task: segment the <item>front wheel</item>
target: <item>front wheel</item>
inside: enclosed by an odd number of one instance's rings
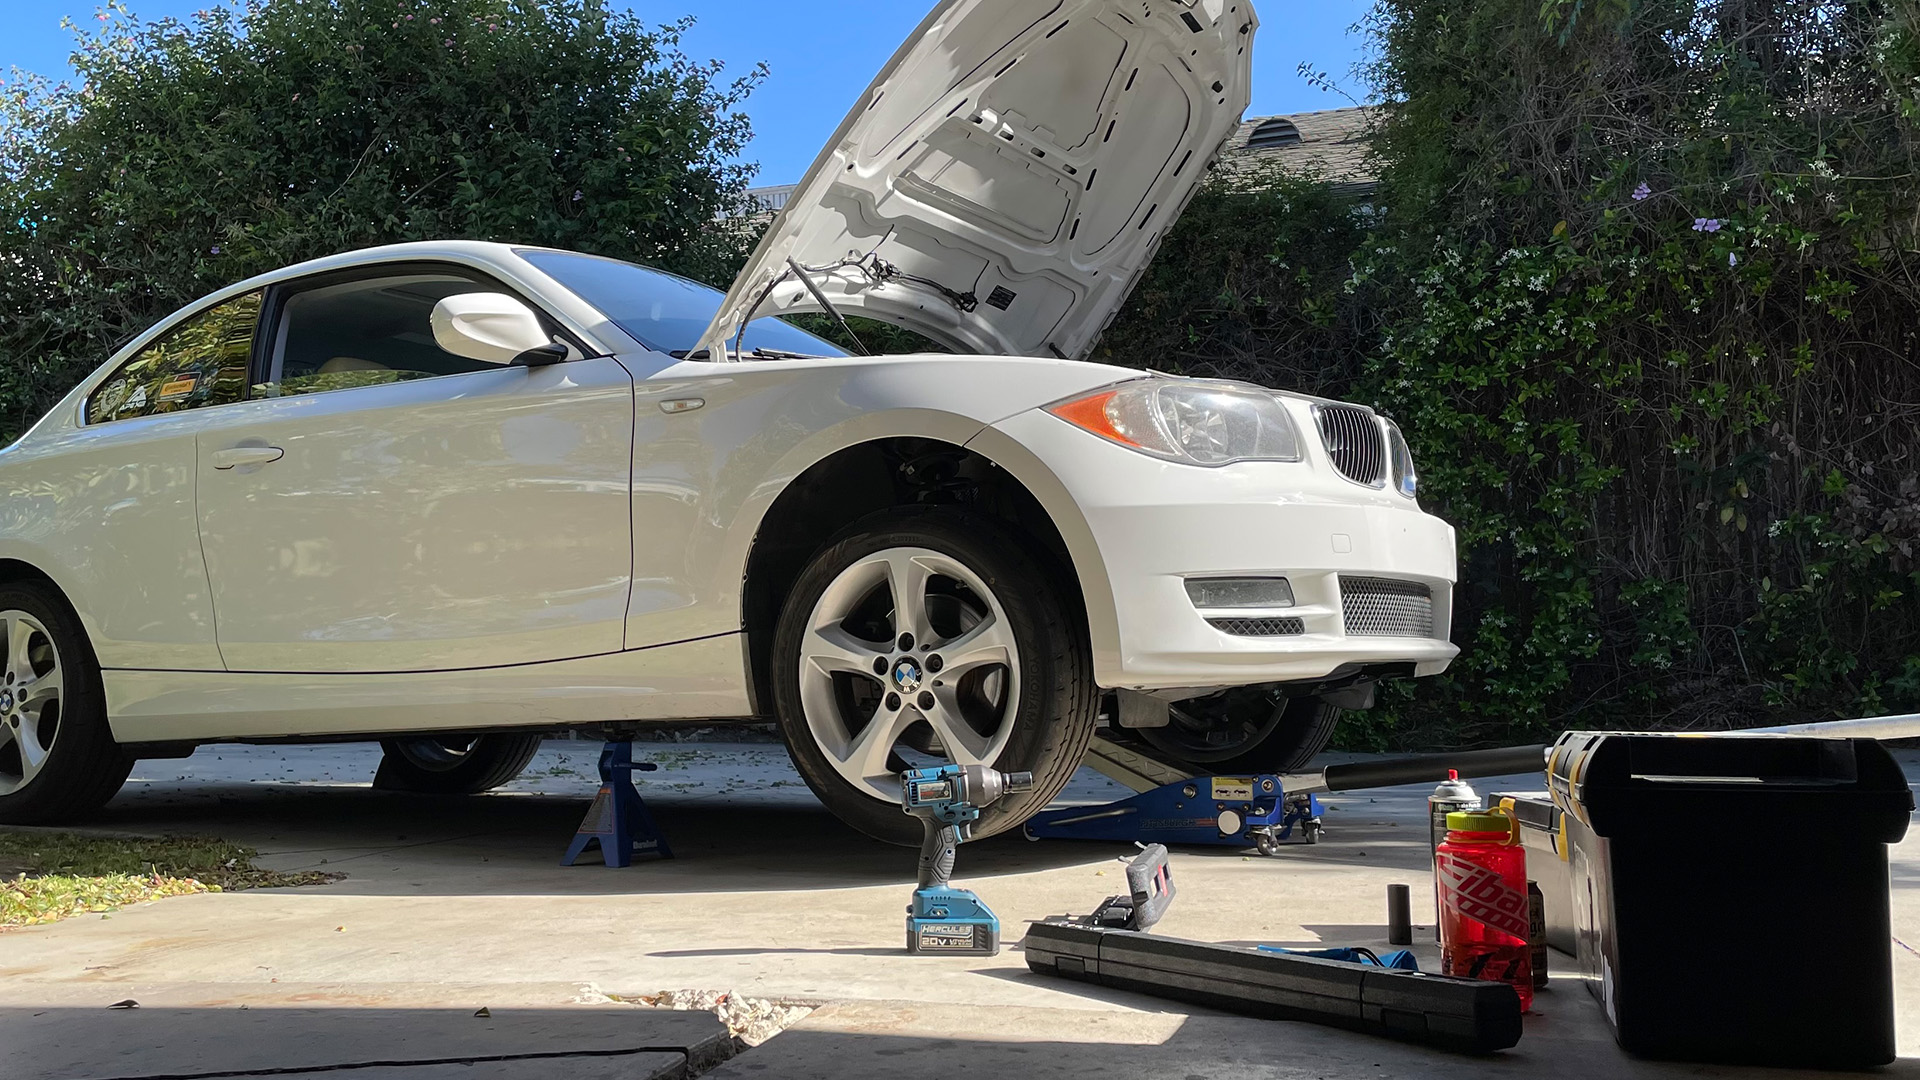
[[[490,734],[482,735],[440,735],[382,740],[383,757],[374,781],[374,788],[430,794],[479,794],[516,779],[538,751],[542,737],[536,734]]]
[[[943,760],[1034,773],[1035,787],[986,807],[973,835],[986,836],[1014,827],[1048,803],[1068,781],[1085,753],[1094,726],[1098,700],[1085,638],[1050,578],[1025,551],[1033,545],[988,519],[952,510],[885,511],[858,522],[810,560],[789,594],[776,628],[771,668],[776,715],[797,770],[827,807],[854,828],[891,843],[918,844],[922,825],[902,812],[899,773],[912,766]]]

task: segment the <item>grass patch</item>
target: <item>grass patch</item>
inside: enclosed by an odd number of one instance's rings
[[[256,851],[205,837],[128,838],[91,836],[71,833],[0,831],[0,928],[49,923],[81,914],[109,912],[125,905],[172,896],[242,889],[323,884],[342,875],[313,872],[286,873],[258,868],[251,861]]]

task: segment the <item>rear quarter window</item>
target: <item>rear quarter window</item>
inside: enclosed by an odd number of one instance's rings
[[[243,401],[248,395],[250,361],[264,293],[257,291],[229,299],[189,318],[127,360],[88,395],[86,421],[94,424]]]

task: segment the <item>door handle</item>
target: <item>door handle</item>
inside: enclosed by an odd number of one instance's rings
[[[284,450],[278,447],[266,446],[238,446],[215,451],[211,453],[210,458],[214,468],[224,470],[246,465],[261,465],[279,460],[284,456]]]

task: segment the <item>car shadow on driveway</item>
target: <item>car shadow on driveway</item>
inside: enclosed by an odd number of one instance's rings
[[[790,798],[759,805],[735,797],[725,802],[650,800],[652,814],[677,857],[671,860],[638,859],[627,869],[607,869],[591,851],[573,868],[559,863],[591,799],[507,792],[458,797],[423,796],[347,786],[313,787],[282,784],[201,784],[190,798],[173,801],[123,796],[86,823],[86,827],[131,832],[212,835],[254,848],[261,866],[282,870],[309,869],[349,875],[327,889],[347,895],[467,895],[481,890],[542,895],[770,891],[912,883],[916,872],[915,851],[877,841],[846,826],[816,803],[810,806]],[[1032,843],[1016,835],[989,837],[964,847],[961,875],[976,878],[1111,861],[1124,844]]]
[[[677,859],[642,860],[623,870],[606,869],[591,852],[574,868],[558,865],[595,792],[598,743],[549,741],[519,779],[498,791],[472,796],[426,796],[371,788],[380,750],[368,744],[203,747],[189,759],[140,762],[126,790],[86,825],[132,832],[212,835],[254,848],[264,868],[345,873],[328,893],[373,896],[508,894],[559,896],[778,891],[911,884],[915,874],[915,853],[859,834],[828,812],[799,779],[780,745],[727,743],[637,744],[635,756],[661,766],[635,778]],[[1239,848],[1186,845],[1176,848],[1184,864],[1201,873],[1239,863],[1387,869],[1425,876],[1428,869],[1423,793],[1402,798],[1337,797],[1328,805],[1326,841],[1318,845],[1286,844],[1273,859]],[[1028,841],[1014,833],[969,842],[960,855],[957,879],[967,881],[1068,867],[1099,867],[1136,849],[1118,841]],[[1090,805],[1120,797],[1126,791],[1083,768],[1062,797]]]

